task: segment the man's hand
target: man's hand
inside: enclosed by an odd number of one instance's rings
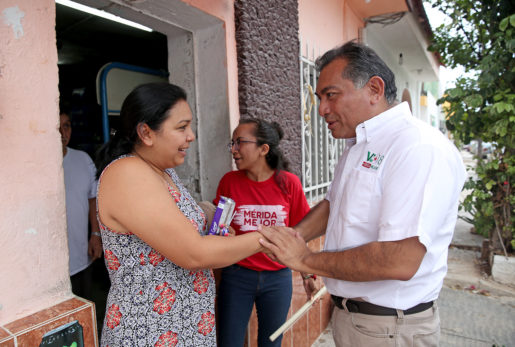
[[[270,259],[274,261],[282,264],[280,260],[273,254],[272,250],[265,248],[262,252],[266,254]],[[271,227],[271,229],[276,230],[283,230],[287,231],[291,233],[291,235],[295,235],[296,231],[292,228],[291,227],[279,226],[273,226],[275,227]],[[258,226],[258,231],[261,231],[261,228],[264,228],[263,224]]]
[[[88,254],[92,259],[93,261],[101,257],[102,255],[102,244],[101,237],[100,237],[96,235],[91,235],[91,237],[88,244]]]
[[[303,273],[299,273],[302,277],[303,281],[303,285],[307,296],[307,300],[311,300],[316,293],[317,293],[320,288],[319,284],[315,276],[311,275],[307,275]]]
[[[92,259],[93,261],[101,257],[103,249],[102,248],[102,239],[101,239],[99,226],[96,214],[96,198],[88,199],[89,209],[89,219],[91,227],[91,236],[89,240],[88,247],[88,254]]]
[[[283,264],[294,270],[309,272],[309,269],[306,269],[302,261],[305,257],[311,253],[304,240],[297,231],[291,228],[281,227],[271,227],[259,226],[258,231],[267,239],[261,239],[260,241],[261,245],[271,251],[277,260]]]

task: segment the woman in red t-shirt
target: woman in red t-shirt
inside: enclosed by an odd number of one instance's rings
[[[256,231],[259,225],[295,226],[307,213],[309,209],[299,178],[286,170],[288,166],[279,148],[279,143],[284,134],[278,124],[252,118],[246,118],[241,120],[238,126],[234,131],[229,148],[238,170],[229,172],[220,180],[215,201],[216,206],[221,195],[234,199],[236,204],[235,215],[231,225],[238,235]],[[283,324],[286,319],[291,300],[292,284],[291,270],[272,260],[263,253],[258,253],[222,270],[217,302],[218,308],[218,327],[219,343],[221,347],[235,346],[239,347],[243,346],[246,328],[255,302],[258,319],[258,346],[280,346],[282,336],[273,342],[269,342],[269,336]]]

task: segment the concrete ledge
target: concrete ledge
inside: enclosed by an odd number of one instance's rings
[[[486,291],[488,295],[513,299],[511,302],[515,304],[515,285],[505,284],[495,280],[492,276],[488,276],[481,271],[481,265],[479,261],[480,253],[466,249],[454,248],[449,248],[448,271],[444,281],[445,286],[453,289],[470,290],[471,286],[475,287],[474,291],[480,293]],[[513,278],[514,272],[511,273]]]
[[[492,276],[495,281],[508,285],[515,286],[515,257],[506,257],[502,255],[495,255],[494,257],[492,269]]]

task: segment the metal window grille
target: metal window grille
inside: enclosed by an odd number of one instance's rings
[[[307,200],[312,205],[323,199],[334,176],[334,170],[338,160],[343,152],[344,146],[344,141],[333,138],[323,118],[318,115],[318,101],[314,93],[315,93],[318,74],[316,70],[314,61],[307,58],[307,48],[305,56],[300,53],[301,97],[302,150],[302,183]]]

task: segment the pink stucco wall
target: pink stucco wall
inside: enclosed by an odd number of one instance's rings
[[[354,10],[349,3],[345,2],[344,11],[344,34],[343,36],[344,42],[358,38],[359,33],[359,29],[364,27],[364,23],[358,16]]]
[[[358,31],[364,24],[353,9],[348,1],[342,0],[324,0],[322,7],[318,1],[310,0],[299,0],[299,36],[303,44],[301,48],[304,55],[308,44],[310,59],[313,51],[315,56],[347,41],[358,37]],[[234,9],[234,0],[181,0],[186,3],[223,20],[225,24],[226,34],[228,77],[228,89],[231,130],[235,128],[239,119],[238,87],[237,56],[235,34]]]
[[[364,24],[346,0],[324,0],[324,7],[318,1],[308,0],[299,0],[299,36],[303,43],[302,51],[305,52],[306,43],[310,48],[310,56],[314,48],[315,56],[347,41],[358,37],[358,31]],[[237,56],[235,36],[234,7],[234,0],[182,0],[182,1],[203,11],[219,18],[225,22],[227,52],[229,105],[231,124],[231,130],[236,127],[239,117],[238,89]]]
[[[224,21],[226,38],[227,59],[228,73],[228,91],[231,132],[237,125],[239,118],[238,83],[237,60],[237,55],[235,33],[234,10],[234,0],[219,0],[215,1],[211,0],[181,0],[184,2],[214,16]]]
[[[326,51],[335,47],[347,41],[358,37],[358,28],[363,27],[363,22],[355,13],[348,2],[344,0],[323,0],[323,7],[319,1],[307,0],[299,0],[299,35],[302,41],[302,45],[301,50],[303,55],[311,59],[315,58]],[[306,44],[310,48],[306,54]]]
[[[58,127],[58,76],[55,31],[55,5],[53,0],[0,0],[0,219],[0,325],[12,321],[69,298],[71,294],[68,273],[68,260],[62,164],[62,152]]]

